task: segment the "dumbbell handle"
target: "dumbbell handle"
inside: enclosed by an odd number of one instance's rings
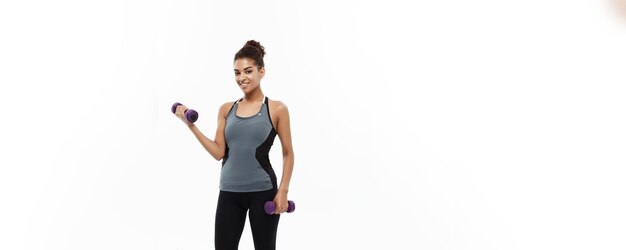
[[[267,201],[265,204],[265,212],[268,214],[273,214],[276,210],[276,204],[272,201]],[[288,200],[288,208],[287,212],[290,213],[294,212],[295,210],[295,204],[292,200]]]
[[[190,122],[190,123],[194,123],[198,118],[198,112],[192,109],[188,109],[184,111],[184,112],[186,120]],[[172,113],[174,113],[175,114],[177,106],[182,105],[181,103],[177,102],[173,104],[171,108]]]

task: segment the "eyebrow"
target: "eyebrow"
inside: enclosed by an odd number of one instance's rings
[[[245,68],[242,70],[246,70],[253,67],[251,66],[249,66]],[[238,71],[238,69],[233,69],[236,71]]]

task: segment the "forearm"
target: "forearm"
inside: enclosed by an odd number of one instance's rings
[[[289,153],[291,154],[284,155],[283,158],[283,168],[280,186],[279,187],[279,192],[283,192],[287,193],[289,189],[290,182],[293,170],[294,162],[294,158],[293,153]]]
[[[192,123],[188,125],[189,128],[201,144],[211,155],[213,157],[217,160],[221,160],[223,156],[224,152],[219,147],[216,142],[209,139],[205,136],[202,133],[193,123]]]

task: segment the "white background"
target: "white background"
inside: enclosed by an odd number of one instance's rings
[[[266,49],[266,75],[261,84],[266,95],[289,105],[296,162],[288,197],[297,203],[297,211],[280,217],[278,249],[626,249],[625,155],[626,149],[626,16],[621,16],[614,1],[283,1],[64,1],[7,1],[0,3],[0,99],[3,110],[0,133],[0,249],[213,249],[214,220],[221,162],[215,161],[169,109],[176,100],[200,112],[197,127],[210,138],[214,138],[219,105],[242,96],[234,81],[232,56],[249,38],[259,40]],[[278,137],[270,155],[279,179],[283,168]],[[253,249],[248,221],[239,249]]]

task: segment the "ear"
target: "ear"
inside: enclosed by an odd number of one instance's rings
[[[263,75],[264,77],[265,72],[265,68],[264,67],[260,69],[259,68],[259,73],[262,79]]]

